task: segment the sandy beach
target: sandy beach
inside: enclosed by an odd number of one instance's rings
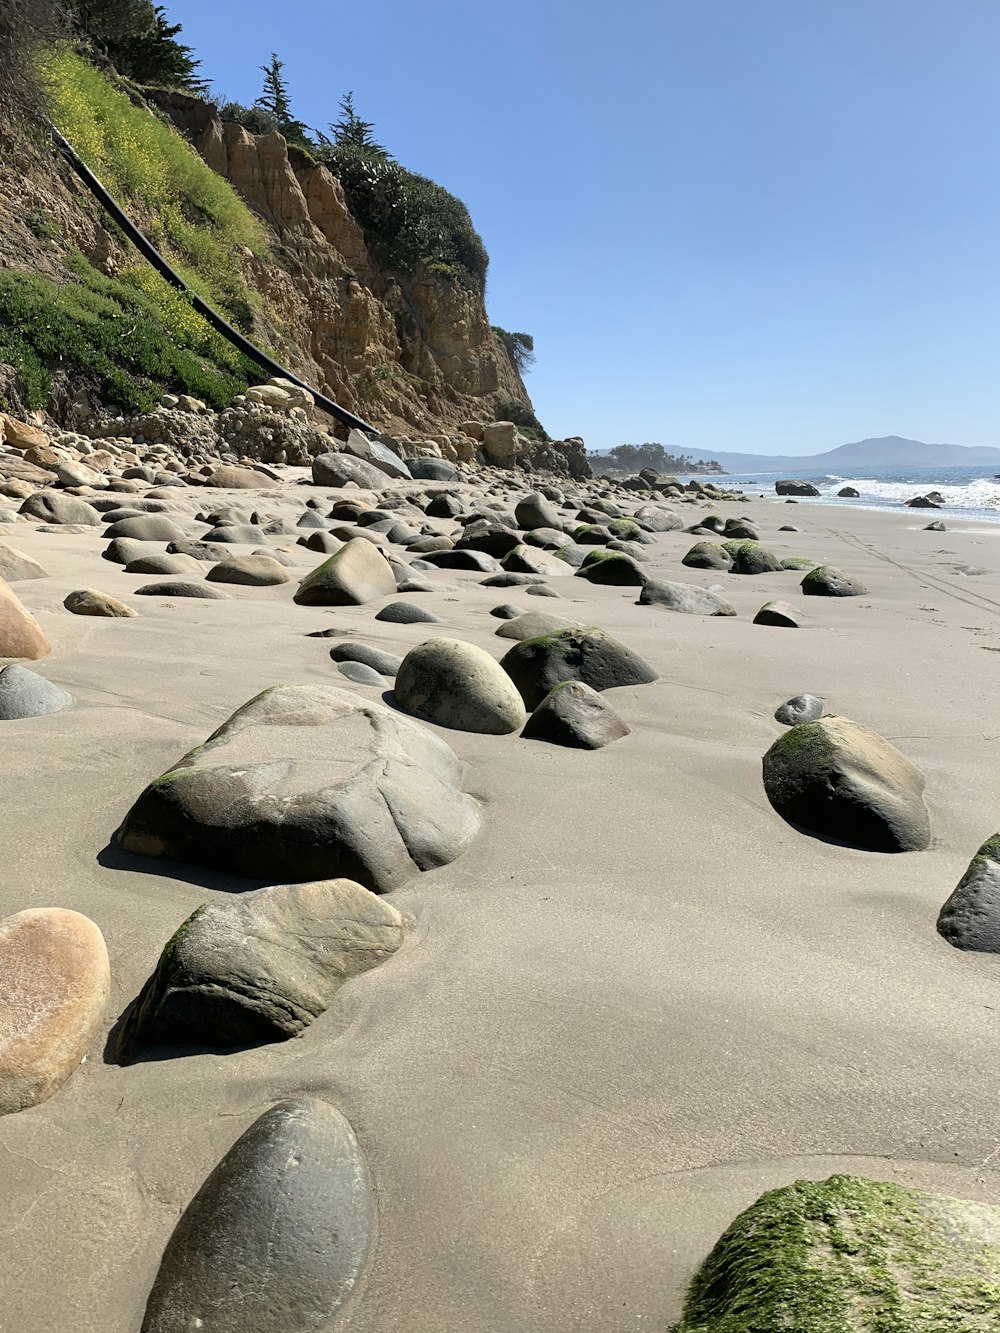
[[[133,595],[149,579],[102,559],[101,529],[49,533],[22,519],[0,529],[0,540],[39,560],[49,575],[11,585],[52,642],[52,654],[29,666],[72,693],[76,704],[60,713],[0,724],[5,759],[0,780],[7,836],[0,845],[0,916],[31,907],[71,907],[97,922],[109,946],[112,993],[101,1041],[55,1097],[0,1121],[0,1277],[3,1333],[137,1333],[164,1247],[182,1211],[220,1157],[258,1115],[280,1098],[305,1092],[330,1100],[352,1123],[372,1175],[376,1233],[362,1279],[335,1325],[347,1333],[662,1333],[679,1314],[686,1281],[732,1217],[768,1187],[847,1171],[1000,1204],[1000,1144],[995,1115],[999,957],[955,950],[935,933],[936,914],[999,817],[1000,525],[951,522],[946,511],[882,513],[766,498],[723,508],[752,518],[769,549],[833,564],[863,580],[868,596],[803,599],[794,570],[751,577],[682,567],[689,532],[658,533],[643,566],[651,576],[724,589],[738,615],[710,618],[636,605],[637,589],[552,577],[558,601],[482,585],[479,572],[440,569],[416,601],[443,617],[440,625],[378,623],[378,606],[310,607],[292,603],[296,582],[323,558],[280,535],[257,542],[291,552],[293,582],[271,588],[229,587],[226,602]],[[647,658],[659,680],[609,692],[632,734],[596,752],[433,727],[465,764],[464,787],[484,804],[483,831],[463,855],[390,894],[408,927],[404,945],[383,965],[352,979],[300,1038],[235,1052],[162,1053],[123,1068],[103,1053],[105,1040],[154,967],[165,942],[196,906],[248,887],[246,879],[123,853],[111,837],[142,790],[262,688],[281,683],[331,683],[377,702],[381,692],[338,676],[324,628],[400,653],[438,634],[472,642],[499,659],[510,646],[489,610],[505,600],[602,627]],[[885,856],[812,838],[781,820],[763,792],[760,758],[780,733],[774,708],[802,691],[886,737],[924,773],[933,837],[929,851]],[[198,509],[232,503],[297,520],[307,499],[338,492],[290,482],[260,495],[178,488],[170,516],[199,536]],[[76,588],[97,588],[134,606],[134,620],[72,616],[62,602]],[[760,605],[778,597],[801,607],[808,621],[794,632],[751,623]],[[391,482],[394,493],[469,487]],[[686,526],[708,510],[675,505]]]

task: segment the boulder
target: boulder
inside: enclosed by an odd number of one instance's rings
[[[47,577],[48,573],[43,566],[31,557],[9,546],[0,543],[0,577],[8,582]]]
[[[131,618],[138,614],[135,610],[119,600],[105,593],[94,590],[76,590],[67,595],[62,604],[71,614],[107,618]]]
[[[591,550],[576,571],[576,576],[596,584],[616,586],[643,586],[648,577],[632,556],[616,551],[604,550]]]
[[[567,680],[554,687],[529,717],[522,733],[523,738],[541,740],[568,747],[594,750],[630,733],[630,728],[615,708],[601,694],[580,680]]]
[[[109,483],[107,477],[82,463],[74,461],[65,460],[58,463],[56,471],[59,482],[66,487],[89,487],[95,489],[106,489]]]
[[[561,521],[558,508],[540,492],[532,492],[518,501],[515,510],[515,516],[518,526],[526,530],[543,528],[561,529]]]
[[[192,582],[181,580],[166,580],[144,585],[134,590],[135,595],[174,597],[213,600],[231,600],[230,595],[221,589],[204,582]]]
[[[352,880],[340,879],[269,887],[203,905],[185,920],[164,948],[156,968],[129,1011],[116,1043],[116,1059],[127,1064],[147,1046],[182,1043],[225,1048],[294,1037],[324,1012],[345,980],[386,960],[403,942],[403,921],[396,909]]]
[[[358,605],[395,593],[396,582],[392,567],[376,546],[362,537],[355,537],[345,543],[338,551],[312,571],[301,581],[293,600],[299,605]]]
[[[521,452],[521,444],[515,423],[504,421],[498,421],[484,425],[480,441],[483,452],[491,462],[508,463]]]
[[[522,612],[501,624],[495,632],[497,636],[514,640],[519,642],[568,628],[579,628],[579,623],[542,611],[535,612]]]
[[[367,644],[358,642],[347,642],[336,645],[330,649],[330,656],[333,661],[339,663],[353,662],[365,665],[380,675],[392,677],[396,675],[403,660],[401,656]]]
[[[371,464],[383,474],[394,479],[410,479],[412,474],[408,466],[395,451],[379,440],[371,438],[364,432],[358,429],[352,429],[346,444],[346,449],[348,453]]]
[[[0,658],[22,658],[36,660],[51,653],[51,645],[35,618],[27,611],[7,584],[0,578]]]
[[[818,720],[823,714],[825,706],[823,700],[808,694],[802,694],[788,700],[777,708],[774,714],[775,719],[784,726],[793,726]]]
[[[741,540],[722,543],[732,559],[732,573],[744,575],[757,575],[770,572],[780,572],[782,568],[781,560],[767,548],[754,540]]]
[[[337,488],[353,483],[362,488],[381,490],[385,485],[387,478],[385,473],[371,463],[347,453],[327,453],[312,459],[312,480],[315,485]]]
[[[500,571],[501,567],[497,559],[483,551],[472,549],[454,549],[431,552],[422,557],[428,564],[438,568],[466,570],[472,570],[484,573],[495,573]],[[525,575],[532,578],[538,575]]]
[[[147,550],[145,554],[129,560],[124,567],[124,573],[131,575],[145,575],[154,574],[169,575],[192,574],[199,575],[203,572],[200,564],[194,558],[179,554],[169,554],[157,551],[151,552]],[[126,542],[132,539],[115,539]],[[144,542],[139,544],[140,547],[145,546]]]
[[[1000,1285],[1000,1207],[927,1193],[896,1184],[843,1175],[822,1181],[802,1180],[764,1194],[730,1224],[691,1281],[676,1333],[871,1333],[877,1330],[896,1333],[995,1333]]]
[[[860,494],[858,490],[850,486],[844,486],[837,492],[838,498],[860,498]]]
[[[49,441],[47,435],[37,427],[20,421],[5,414],[0,414],[0,421],[3,427],[3,436],[5,443],[24,450],[32,448],[49,448]]]
[[[528,709],[533,711],[556,685],[568,680],[580,680],[599,691],[624,686],[650,683],[658,678],[658,673],[638,654],[606,632],[596,627],[582,627],[560,630],[518,643],[508,651],[500,664],[512,679]]]
[[[0,670],[0,720],[14,720],[50,714],[61,710],[74,702],[72,696],[60,687],[22,666],[12,663]]]
[[[231,556],[210,568],[205,577],[210,582],[251,586],[273,586],[289,582],[291,577],[285,567],[270,555],[260,554]]]
[[[0,922],[0,975],[3,985],[3,1019],[0,1023],[0,1115],[34,1106],[52,1096],[81,1064],[96,1039],[105,1015],[110,983],[108,955],[101,931],[91,920],[74,911],[57,908],[38,908],[21,911]]]
[[[400,706],[423,720],[456,730],[497,735],[517,731],[526,722],[524,705],[509,676],[493,658],[481,648],[466,642],[438,637],[419,645],[406,654],[396,676],[395,697]]]
[[[93,526],[99,525],[102,521],[99,512],[84,500],[56,490],[47,489],[36,493],[26,499],[19,509],[19,513],[47,524]]]
[[[212,1171],[182,1215],[166,1247],[146,1308],[140,1333],[183,1333],[201,1328],[207,1333],[306,1333],[326,1327],[356,1287],[370,1246],[373,1225],[371,1193],[364,1158],[348,1121],[330,1103],[302,1095],[278,1103],[255,1120]]]
[[[904,502],[907,507],[918,508],[938,508],[942,507],[942,502],[928,495],[919,495]]]
[[[387,604],[376,613],[375,619],[382,622],[403,624],[418,623],[441,623],[442,618],[428,609],[407,601],[398,601]]]
[[[802,580],[800,586],[804,595],[833,597],[843,597],[865,595],[869,592],[864,584],[852,576],[830,566],[817,566],[808,572]]]
[[[980,847],[962,878],[940,911],[937,922],[937,930],[950,944],[960,949],[996,953],[1000,953],[1000,834],[995,834]]]
[[[754,624],[766,625],[780,627],[800,627],[803,622],[802,613],[786,601],[776,600],[764,604],[754,617]]]
[[[658,533],[683,529],[682,520],[671,511],[663,509],[653,505],[642,505],[634,514],[635,520],[647,531]]]
[[[776,740],[762,760],[764,787],[771,804],[783,818],[809,832],[875,852],[901,852],[927,849],[930,842],[930,822],[923,800],[924,778],[917,768],[884,738],[861,724],[842,717],[832,716],[792,727]]]
[[[461,790],[461,764],[445,742],[422,726],[382,706],[330,685],[287,685],[266,690],[239,709],[209,740],[148,786],[130,810],[115,838],[126,852],[213,867],[235,875],[286,882],[348,877],[377,892],[387,892],[418,873],[453,861],[477,835],[482,820],[478,804]]]
[[[337,664],[338,673],[354,683],[369,686],[383,690],[387,689],[389,683],[386,678],[372,668],[360,662],[354,661],[348,661]]]
[[[689,567],[719,570],[730,570],[733,562],[729,552],[719,545],[706,541],[699,541],[692,546],[682,558],[682,564]]]
[[[139,516],[125,519],[112,523],[105,531],[104,536],[109,539],[118,538],[128,538],[140,541],[175,542],[186,540],[187,535],[181,527],[166,515],[158,514],[144,514]]]
[[[500,561],[501,566],[505,571],[530,574],[540,577],[560,577],[569,575],[571,570],[568,564],[546,550],[519,544],[509,551]]]
[[[736,616],[735,608],[720,594],[699,586],[660,580],[647,579],[638,598],[637,605],[658,607],[682,613],[712,616]]]
[[[457,480],[460,475],[459,471],[455,464],[441,459],[429,458],[418,458],[408,461],[410,475],[413,479],[443,482],[449,482]]]
[[[807,482],[792,480],[780,480],[775,482],[775,491],[778,496],[796,496],[815,497],[820,495],[820,491],[813,485]]]

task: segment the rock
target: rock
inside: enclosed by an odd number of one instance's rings
[[[19,513],[49,524],[65,524],[87,526],[95,526],[101,523],[101,517],[97,510],[84,500],[71,496],[59,491],[46,489],[29,496],[20,507]]]
[[[51,645],[35,618],[27,611],[7,584],[0,578],[0,658],[20,658],[36,660],[51,653]]]
[[[736,616],[736,611],[726,599],[717,593],[699,586],[659,580],[647,579],[638,598],[638,605],[660,607],[682,613],[712,616]]]
[[[303,1095],[277,1103],[255,1121],[209,1175],[181,1217],[167,1245],[146,1308],[141,1333],[184,1333],[202,1328],[205,1333],[305,1333],[325,1327],[357,1286],[372,1236],[372,1201],[365,1162],[349,1123],[331,1104]]]
[[[455,549],[428,553],[422,558],[431,565],[438,568],[473,570],[486,573],[498,572],[501,568],[499,561],[491,555],[475,549]]]
[[[387,679],[374,669],[360,662],[354,661],[346,661],[338,664],[338,673],[354,683],[370,686],[385,690],[389,683]]]
[[[883,1329],[901,1333],[960,1333],[994,1333],[1000,1277],[1000,1207],[926,1193],[897,1184],[841,1175],[819,1182],[803,1180],[764,1194],[732,1222],[693,1277],[675,1333],[865,1333]]]
[[[67,595],[63,603],[64,607],[73,614],[109,618],[129,618],[137,616],[137,612],[121,601],[102,592],[94,590],[75,590]]]
[[[441,459],[427,458],[417,458],[409,461],[409,473],[415,479],[442,482],[449,482],[457,480],[460,475],[457,467],[452,463]]]
[[[762,760],[765,791],[775,810],[790,823],[801,826],[804,830],[872,851],[893,852],[924,850],[931,843],[929,818],[923,800],[924,776],[891,744],[869,728],[843,717],[832,716],[792,727],[775,741]]]
[[[502,522],[479,518],[466,524],[462,533],[455,544],[458,550],[473,550],[486,553],[499,559],[522,545],[519,534],[512,528]]]
[[[0,543],[0,577],[8,582],[47,577],[48,573],[43,566],[31,557],[9,546]]]
[[[224,544],[211,543],[199,540],[187,539],[181,541],[171,542],[166,549],[168,554],[180,554],[188,556],[201,562],[214,563],[229,559],[231,554],[226,548]]]
[[[783,557],[780,562],[782,570],[798,571],[811,569],[815,567],[817,562],[811,558],[805,557]]]
[[[630,733],[630,728],[614,707],[599,693],[580,680],[568,680],[554,687],[530,716],[522,732],[523,737],[581,749],[597,749]]]
[[[365,665],[381,676],[395,677],[403,660],[400,656],[364,643],[352,642],[338,644],[330,649],[330,657],[334,662],[343,663],[353,662]]]
[[[215,488],[236,489],[256,489],[275,488],[280,484],[276,479],[266,473],[255,469],[237,466],[224,465],[214,469],[205,479],[205,485]]]
[[[937,931],[954,947],[965,950],[1000,953],[1000,834],[995,834],[981,846],[958,884],[942,908],[937,921]]]
[[[817,566],[806,574],[800,585],[803,595],[835,597],[842,597],[866,595],[869,591],[858,579],[830,566]]]
[[[490,610],[490,615],[501,620],[512,620],[525,614],[524,609],[512,604],[507,603],[496,606]]]
[[[104,537],[109,538],[128,538],[140,541],[176,542],[185,540],[187,535],[182,528],[167,516],[160,514],[145,514],[140,516],[126,519],[113,523],[105,530]]]
[[[524,544],[541,548],[556,552],[562,550],[566,544],[566,533],[558,529],[544,527],[532,529],[526,532],[524,538]]]
[[[426,505],[424,513],[429,517],[444,518],[455,518],[464,511],[463,501],[457,496],[449,494],[437,494]]]
[[[0,720],[15,720],[50,714],[59,711],[73,703],[73,697],[60,687],[26,668],[13,663],[0,670]]]
[[[637,509],[634,516],[637,522],[645,529],[652,532],[662,532],[680,530],[683,526],[682,520],[671,511],[658,508],[652,505],[644,505]]]
[[[766,603],[762,606],[754,618],[754,624],[793,628],[800,627],[803,622],[803,615],[787,601],[777,600]]]
[[[539,637],[522,641],[510,649],[500,664],[512,679],[529,710],[534,711],[553,687],[566,680],[580,680],[599,691],[622,686],[649,683],[658,678],[658,673],[638,654],[606,632],[596,627],[582,627],[555,631]]]
[[[729,570],[732,566],[732,560],[728,552],[719,545],[706,541],[699,541],[692,546],[682,559],[682,564],[689,567],[722,570]]]
[[[436,735],[385,707],[330,685],[287,685],[266,690],[239,709],[209,740],[148,786],[126,817],[115,838],[123,851],[217,868],[231,874],[288,882],[345,877],[385,893],[420,872],[454,861],[478,833],[482,817],[477,803],[460,789],[461,765],[449,747]]]
[[[545,584],[534,583],[526,586],[524,590],[526,595],[539,596],[549,598],[559,598],[560,596],[557,590]]]
[[[917,496],[907,500],[904,502],[907,507],[918,508],[941,508],[941,502],[928,495]]]
[[[518,526],[526,530],[546,528],[561,529],[560,515],[557,508],[541,492],[532,492],[518,501],[515,510],[515,516]]]
[[[756,528],[749,520],[737,518],[727,518],[724,523],[723,532],[726,538],[746,540],[753,542],[759,542],[759,533]]]
[[[126,562],[123,572],[130,575],[141,575],[156,574],[177,575],[187,573],[201,574],[199,562],[190,557],[177,554],[169,554],[157,552],[148,552]],[[132,539],[115,539],[121,541],[129,541]],[[138,543],[141,548],[146,544]]]
[[[359,429],[351,429],[346,446],[347,452],[371,464],[385,475],[395,479],[410,479],[412,475],[409,468],[396,452],[380,441],[372,438]]]
[[[291,578],[286,568],[270,555],[254,554],[232,556],[212,567],[205,576],[209,582],[251,586],[272,586],[287,583]]]
[[[775,493],[780,496],[803,496],[812,497],[819,496],[820,492],[815,486],[807,482],[791,480],[780,480],[775,482]]]
[[[633,558],[620,552],[604,550],[591,550],[582,563],[575,576],[596,584],[618,586],[642,586],[648,577]]]
[[[484,425],[481,439],[482,450],[489,460],[502,463],[508,463],[522,451],[515,424],[507,421],[498,421]]]
[[[860,498],[860,492],[854,488],[849,486],[844,486],[837,492],[838,498]]]
[[[782,568],[781,560],[774,554],[760,543],[750,540],[723,543],[724,549],[728,551],[733,561],[732,570],[733,574],[750,575],[757,575],[770,572],[780,572]]]
[[[108,485],[108,478],[82,463],[65,460],[59,462],[56,469],[58,479],[65,487],[88,487],[96,489],[106,489]]]
[[[221,590],[205,582],[196,583],[182,580],[167,580],[144,585],[134,590],[135,595],[221,600],[231,600],[230,595]]]
[[[103,937],[95,923],[76,912],[57,908],[38,908],[21,911],[0,922],[0,975],[3,987],[3,1014],[0,1023],[0,1114],[12,1113],[37,1104],[52,1096],[81,1064],[95,1040],[104,1018],[110,985],[109,961]]]
[[[337,552],[306,576],[300,583],[293,600],[299,605],[358,605],[393,594],[396,590],[396,582],[392,567],[377,547],[363,538],[353,538],[345,543]]]
[[[209,544],[220,544],[227,546],[239,544],[257,545],[264,530],[261,526],[247,523],[234,524],[215,526],[205,536],[204,541]]]
[[[515,618],[501,624],[495,632],[497,636],[520,641],[539,637],[546,634],[569,628],[580,628],[579,624],[549,613],[539,611],[523,613]]]
[[[774,713],[775,719],[780,723],[787,726],[793,726],[818,720],[823,714],[825,706],[823,700],[808,694],[803,694],[792,698],[779,706]]]
[[[429,610],[410,602],[400,601],[390,603],[384,607],[376,614],[375,619],[384,622],[403,624],[416,623],[442,623],[442,618]]]
[[[32,448],[48,448],[49,444],[48,438],[43,431],[27,423],[22,422],[4,414],[0,414],[0,423],[2,423],[4,440],[6,443],[25,450]]]
[[[352,482],[364,489],[380,490],[385,486],[387,478],[385,473],[371,463],[346,453],[327,453],[312,459],[312,479],[314,484],[335,488],[342,487]]]
[[[466,642],[438,637],[419,645],[406,654],[396,676],[395,696],[400,706],[425,721],[457,730],[497,735],[514,732],[524,725],[526,715],[520,696],[501,666],[484,650]]]
[[[264,888],[198,907],[170,939],[123,1025],[116,1046],[116,1059],[125,1064],[150,1045],[189,1043],[223,1048],[295,1037],[327,1008],[346,979],[380,964],[403,943],[403,921],[396,909],[353,881],[340,879]]]
[[[566,563],[545,550],[518,544],[501,559],[501,566],[504,571],[531,574],[537,577],[561,577],[570,575],[571,569]]]
[[[925,525],[924,530],[930,531],[941,532],[947,531],[944,523],[938,519]]]

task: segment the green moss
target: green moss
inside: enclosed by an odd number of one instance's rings
[[[586,568],[605,562],[622,561],[627,559],[624,553],[600,548],[593,548],[585,557],[580,568]]]
[[[813,568],[816,564],[815,560],[807,557],[790,557],[781,559],[782,567],[789,570],[808,570]]]
[[[985,1333],[996,1330],[1000,1298],[1000,1249],[983,1238],[1000,1238],[1000,1211],[855,1177],[835,1176],[824,1182],[800,1182],[765,1194],[730,1225],[692,1281],[681,1320],[671,1333],[928,1333]]]
[[[982,861],[989,861],[1000,863],[1000,832],[985,841],[974,856],[972,864]]]
[[[774,743],[768,753],[771,756],[788,758],[807,753],[811,754],[828,753],[832,747],[822,720],[821,719],[807,723],[801,723],[789,728]]]
[[[825,582],[827,573],[826,566],[818,565],[806,574],[802,581],[800,586],[813,583],[820,584]]]

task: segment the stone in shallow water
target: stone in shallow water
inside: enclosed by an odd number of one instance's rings
[[[116,1059],[127,1064],[147,1045],[193,1043],[223,1048],[296,1036],[328,1007],[344,981],[383,962],[403,941],[403,919],[390,904],[350,880],[340,879],[269,887],[202,905],[185,921],[164,948],[156,968],[131,1009],[116,1044]]]
[[[315,1097],[291,1097],[270,1108],[250,1126],[206,1179],[178,1223],[168,1243],[146,1307],[141,1333],[304,1333],[325,1328],[355,1287],[366,1259],[372,1231],[372,1204],[366,1164],[350,1124],[335,1107]]]
[[[773,807],[784,819],[810,832],[872,851],[897,852],[924,850],[930,843],[930,821],[923,799],[924,777],[904,755],[874,731],[846,718],[831,716],[793,726],[775,741],[763,758],[764,789]]]
[[[956,948],[1000,954],[1000,834],[996,834],[981,846],[955,889],[942,908],[937,921],[937,931]]]
[[[80,1065],[95,1040],[104,1017],[110,985],[109,961],[103,937],[97,925],[77,912],[58,908],[26,909],[0,922],[0,1114],[15,1112],[50,1098]]]
[[[74,697],[60,687],[26,668],[16,664],[11,664],[0,670],[0,720],[15,720],[55,713],[72,704]]]
[[[785,1329],[797,1333],[870,1333],[877,1328],[907,1333],[996,1333],[1000,1282],[1000,1207],[905,1188],[899,1184],[841,1175],[821,1182],[803,1181],[766,1193],[733,1221],[698,1270],[689,1288],[682,1317],[672,1333],[770,1333]]]
[[[478,833],[482,818],[478,804],[460,788],[462,766],[448,745],[427,729],[389,709],[330,685],[287,685],[266,690],[239,709],[209,740],[145,788],[115,836],[124,851],[217,868],[236,875],[287,882],[346,877],[378,892],[388,892],[412,876],[455,860]]]

